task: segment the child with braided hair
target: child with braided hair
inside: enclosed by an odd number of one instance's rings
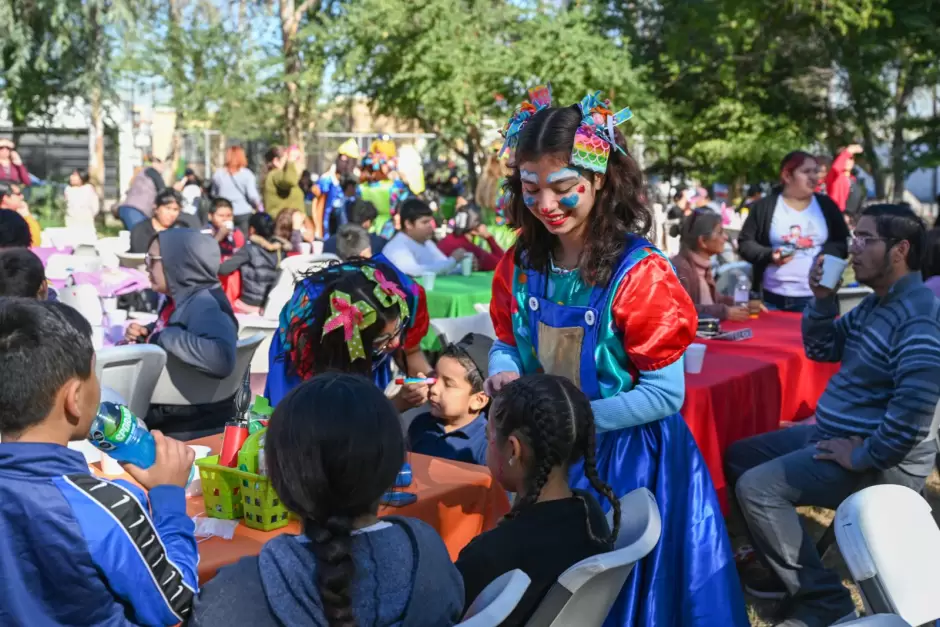
[[[303,535],[281,535],[267,542],[258,556],[249,557],[223,569],[203,587],[189,624],[193,627],[223,625],[349,627],[447,627],[459,621],[464,603],[462,581],[438,533],[429,525],[417,519],[393,516],[377,517],[380,499],[393,485],[405,459],[405,442],[398,416],[390,401],[366,378],[343,373],[321,374],[293,389],[275,409],[266,435],[265,452],[271,484],[287,508],[302,520]]]
[[[544,372],[568,377],[590,400],[597,432],[596,463],[597,475],[620,497],[641,486],[654,493],[662,518],[662,540],[629,578],[605,623],[609,626],[745,627],[748,623],[742,593],[719,503],[705,462],[681,414],[685,388],[683,354],[696,335],[697,312],[666,256],[643,237],[652,224],[642,172],[616,127],[633,116],[629,109],[617,110],[595,92],[570,107],[553,107],[548,87],[530,90],[531,100],[517,109],[504,130],[512,171],[507,181],[509,222],[520,231],[517,243],[503,258],[495,272],[490,310],[497,338],[491,353],[486,391],[491,395],[519,376]],[[584,462],[572,465],[569,481],[572,487],[596,492]]]
[[[595,435],[593,414],[587,397],[567,378],[550,375],[531,375],[506,384],[495,400],[489,416],[487,464],[493,475],[505,489],[517,495],[512,509],[498,527],[477,537],[459,555],[457,566],[464,578],[466,600],[468,604],[492,581],[504,573],[517,568],[523,570],[532,581],[521,601],[503,625],[524,625],[559,575],[572,565],[588,557],[611,550],[620,526],[620,506],[611,488],[599,479],[594,462]],[[603,495],[613,510],[613,531],[609,528],[604,512],[592,494],[568,487],[569,468],[583,458],[586,477],[595,491]]]

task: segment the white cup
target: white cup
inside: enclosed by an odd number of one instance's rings
[[[300,250],[301,254],[306,255],[312,254],[312,244],[303,241],[300,245]]]
[[[96,351],[102,349],[104,346],[105,332],[105,328],[100,325],[92,326],[92,341],[93,347]]]
[[[118,308],[118,301],[117,297],[104,297],[101,299],[102,307],[105,312],[115,312]]]
[[[697,374],[702,371],[707,345],[698,343],[693,343],[687,347],[685,355],[685,372],[691,374]]]
[[[223,224],[227,230],[232,231],[234,230],[234,222],[232,221],[227,221]]]
[[[124,474],[125,471],[119,462],[110,456],[102,452],[100,462],[102,473],[107,476],[118,476]]]
[[[115,310],[108,311],[107,316],[109,321],[112,326],[117,325],[123,325],[127,321],[128,317],[128,310],[115,309]]]
[[[469,254],[461,260],[461,272],[463,276],[469,276],[472,274],[473,266],[473,257]]]
[[[431,272],[427,272],[422,274],[422,282],[423,286],[426,291],[433,291],[436,278],[436,274]]]
[[[823,287],[830,289],[835,289],[839,282],[845,269],[848,264],[848,260],[827,254],[823,256],[823,272],[819,284]]]
[[[201,482],[201,476],[197,468],[193,470],[192,480],[185,490],[186,496],[200,496],[203,494]],[[202,459],[208,456],[211,452],[211,447],[202,445],[187,445],[195,452],[195,457],[194,461]]]

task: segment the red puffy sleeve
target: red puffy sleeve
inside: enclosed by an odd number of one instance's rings
[[[404,345],[407,352],[419,347],[422,340],[428,333],[429,325],[429,315],[427,306],[426,295],[424,288],[416,283],[414,283],[412,288],[417,290],[418,296],[418,307],[415,313],[411,327],[406,332]]]
[[[663,368],[675,362],[683,355],[686,348],[695,338],[698,320],[694,304],[679,281],[668,260],[655,253],[651,253],[626,274],[617,289],[612,306],[612,314],[615,325],[622,332],[625,352],[637,370],[651,371]]]
[[[512,346],[516,345],[513,330],[512,315],[517,308],[517,303],[513,293],[513,280],[515,272],[514,257],[514,247],[511,247],[503,256],[495,270],[492,287],[492,297],[490,307],[490,313],[497,339]]]

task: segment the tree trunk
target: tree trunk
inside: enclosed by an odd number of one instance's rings
[[[304,96],[300,91],[298,83],[298,76],[303,69],[297,43],[297,35],[300,23],[305,13],[314,6],[316,0],[304,0],[301,5],[296,6],[295,0],[280,0],[280,19],[282,42],[282,52],[284,59],[285,85],[286,90],[285,103],[284,133],[287,146],[295,145],[305,154],[305,147],[303,123],[303,108],[302,104]]]
[[[893,182],[893,201],[898,202],[902,201],[905,188],[906,170],[904,133],[908,116],[908,104],[917,81],[917,69],[908,66],[899,69],[896,81],[894,106],[895,116],[892,126],[891,167]]]
[[[105,171],[104,158],[104,130],[102,92],[99,84],[90,92],[90,123],[92,135],[92,149],[89,154],[88,170],[90,181],[94,186],[98,194],[99,203],[103,202],[104,198]]]
[[[178,69],[183,67],[183,60],[178,56],[182,45],[181,40],[182,0],[168,0],[169,26],[168,40],[174,67]],[[171,154],[169,158],[170,167],[165,170],[162,176],[169,186],[174,181],[178,166],[181,150],[181,134],[186,121],[183,110],[176,108],[175,129],[171,145]],[[176,92],[184,87],[178,81],[174,81],[170,84],[173,91],[173,102],[178,102],[182,100]]]

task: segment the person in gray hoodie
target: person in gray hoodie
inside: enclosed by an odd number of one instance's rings
[[[270,481],[286,507],[302,519],[302,536],[282,535],[268,542],[257,557],[245,558],[223,569],[202,587],[188,625],[198,627],[222,625],[344,627],[444,627],[458,623],[463,612],[463,582],[437,532],[423,521],[401,517],[376,517],[383,494],[392,487],[405,459],[405,441],[396,410],[380,389],[363,377],[342,373],[328,373],[313,377],[291,391],[278,405],[268,427],[264,451]]]
[[[232,309],[219,283],[218,274],[220,260],[218,243],[211,237],[186,228],[162,231],[152,240],[146,258],[152,289],[167,296],[155,322],[146,326],[131,322],[126,331],[125,339],[132,343],[149,343],[159,345],[170,354],[196,370],[211,377],[222,379],[231,375],[235,367],[238,325]],[[234,416],[233,399],[227,399],[214,404],[186,406],[151,406],[146,421],[150,428],[158,428],[180,440],[222,431],[226,421]]]

